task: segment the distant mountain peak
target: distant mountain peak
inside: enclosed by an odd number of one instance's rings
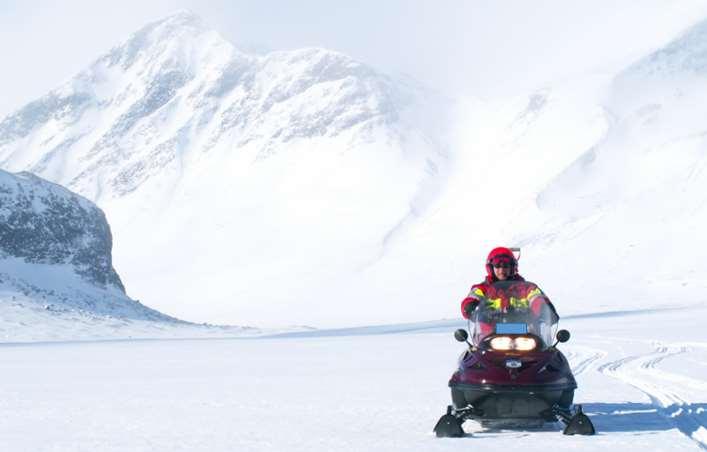
[[[194,45],[198,38],[206,34],[210,34],[210,39],[219,41],[222,45],[231,46],[213,30],[209,29],[200,17],[187,10],[180,10],[162,19],[148,24],[133,34],[126,40],[112,49],[109,53],[98,60],[97,64],[106,63],[109,67],[118,64],[123,68],[127,69],[137,62],[142,55],[154,60],[158,54],[171,53],[174,60],[180,60],[180,54],[186,46]]]
[[[168,34],[178,32],[186,32],[197,33],[210,30],[202,18],[193,12],[187,9],[181,9],[162,18],[147,24],[142,28],[132,35],[135,36],[149,34]]]
[[[317,47],[271,52],[260,57],[242,53],[189,10],[180,10],[139,30],[65,84],[0,121],[0,166],[11,171],[30,171],[59,182],[93,200],[103,195],[119,197],[131,192],[165,168],[181,163],[185,153],[209,152],[212,147],[227,146],[238,149],[248,146],[259,149],[253,159],[260,160],[281,152],[294,140],[321,137],[332,138],[348,132],[347,143],[363,140],[377,129],[397,140],[403,129],[410,127],[403,114],[421,96],[422,90],[405,83],[399,83],[342,53]]]
[[[164,23],[174,23],[184,25],[196,25],[203,26],[203,22],[202,18],[191,10],[186,8],[182,8],[184,9],[179,9],[159,20],[153,22],[153,24]]]

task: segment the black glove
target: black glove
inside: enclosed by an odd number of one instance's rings
[[[478,307],[479,302],[478,300],[474,300],[466,305],[465,308],[465,313],[467,317],[471,317],[472,312]]]

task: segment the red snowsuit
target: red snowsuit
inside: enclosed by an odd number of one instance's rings
[[[469,314],[473,309],[473,305],[478,303],[482,300],[492,303],[497,302],[494,299],[494,289],[492,283],[498,280],[488,275],[483,282],[472,286],[470,291],[466,298],[462,299],[461,308],[462,314],[464,318],[469,318]],[[515,302],[520,304],[523,307],[529,307],[535,315],[538,315],[544,303],[548,301],[546,296],[535,284],[529,283],[524,289],[524,293],[520,294]],[[518,274],[508,277],[508,281],[525,281],[523,277]]]

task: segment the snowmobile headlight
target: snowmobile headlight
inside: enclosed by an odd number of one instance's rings
[[[491,339],[490,344],[491,348],[495,350],[499,350],[503,351],[512,350],[513,348],[513,340],[511,337],[503,336],[498,336]]]
[[[514,348],[519,351],[529,351],[535,349],[537,345],[537,343],[535,339],[531,337],[516,337],[514,341]]]

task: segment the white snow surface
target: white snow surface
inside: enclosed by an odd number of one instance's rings
[[[251,339],[164,340],[0,345],[3,366],[2,409],[8,414],[0,425],[0,449],[16,451],[274,451],[364,451],[456,451],[464,449],[545,451],[549,446],[560,450],[695,451],[706,449],[705,427],[707,423],[707,346],[703,325],[707,304],[682,308],[617,312],[564,318],[560,325],[571,330],[573,337],[563,347],[580,385],[575,397],[596,425],[597,436],[562,436],[559,422],[537,429],[488,430],[471,420],[465,423],[466,438],[437,440],[431,429],[450,401],[447,381],[463,348],[451,337],[453,329],[464,325],[461,320],[287,334]]]

